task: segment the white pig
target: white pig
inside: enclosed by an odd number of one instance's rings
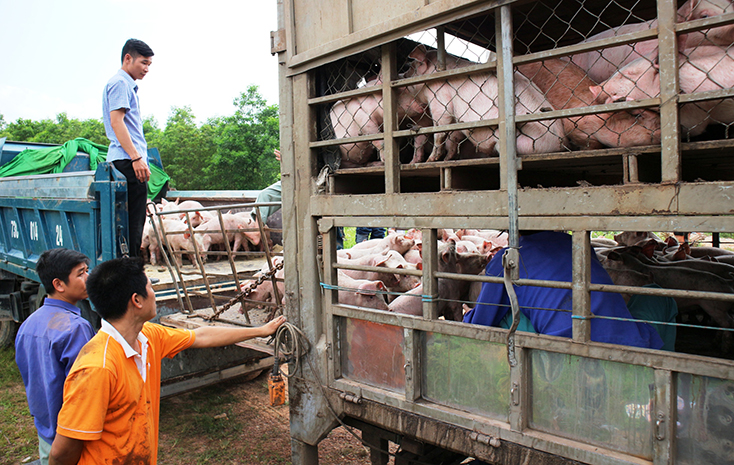
[[[633,61],[649,54],[658,46],[657,40],[646,41],[580,53],[572,56],[572,61],[586,71],[590,78],[596,82],[601,82],[607,79],[620,68]],[[734,8],[730,0],[689,0],[678,10],[677,21],[680,22],[710,17],[732,12]],[[698,31],[689,33],[679,38],[679,49],[695,47],[701,45],[731,45],[734,41],[734,25],[727,25],[708,30]],[[657,27],[657,20],[653,19],[647,22],[628,24],[607,30],[586,39],[583,43],[646,30]]]
[[[342,100],[335,102],[330,111],[329,116],[336,139],[361,136],[371,134],[379,134],[382,128],[384,117],[382,105],[382,92]],[[339,145],[342,158],[341,167],[346,168],[363,166],[377,161],[373,150],[377,149],[380,155],[380,160],[384,162],[382,154],[383,140],[376,140]],[[405,118],[406,113],[415,116],[418,121],[426,109],[407,93],[399,92],[397,105],[398,109],[398,122]],[[426,140],[425,136],[418,136],[415,141],[416,153],[422,153]],[[368,87],[382,85],[382,80],[379,76],[367,81],[364,87]]]
[[[495,75],[487,73],[437,80],[409,87],[416,100],[429,107],[434,125],[446,125],[458,122],[470,122],[497,118],[499,114],[498,103],[498,81]],[[517,125],[517,154],[553,152],[561,149],[563,137],[563,129],[560,122],[556,120],[527,122]],[[447,141],[447,133],[434,133],[434,147],[428,161],[437,161],[444,157],[448,159],[455,158],[458,152],[458,137],[465,137],[475,146],[478,152],[486,156],[495,155],[498,139],[495,128],[486,127],[453,132]],[[523,115],[553,109],[551,105],[543,96],[540,90],[522,75],[515,72],[516,114]],[[427,51],[424,45],[419,45],[408,56],[412,60],[411,69],[405,76],[432,74],[437,71],[437,51]],[[462,60],[447,61],[447,68],[467,66]]]
[[[734,57],[729,50],[716,46],[703,46],[682,51],[679,57],[679,82],[681,91],[686,94],[723,89],[734,87]],[[593,86],[590,88],[599,103],[608,103],[624,100],[637,100],[658,97],[660,93],[660,78],[658,57],[656,52],[653,57],[646,57],[635,60],[620,70],[600,86]],[[693,136],[703,133],[707,125],[713,122],[730,123],[734,122],[734,103],[730,100],[709,100],[682,105],[680,109],[680,124]]]

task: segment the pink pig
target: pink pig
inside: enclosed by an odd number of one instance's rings
[[[588,72],[589,77],[596,82],[601,82],[607,79],[619,69],[625,65],[654,51],[658,45],[657,40],[646,41],[580,53],[572,56],[572,61],[583,69]],[[734,7],[730,0],[689,0],[678,9],[677,20],[679,22],[711,17],[734,11]],[[734,43],[734,25],[727,25],[707,30],[699,31],[689,33],[679,38],[679,49],[691,48],[701,45],[721,45],[728,46]],[[657,27],[657,19],[646,22],[622,25],[587,38],[583,43],[646,30]]]
[[[416,100],[429,107],[434,125],[445,125],[460,122],[470,122],[496,118],[500,115],[497,104],[498,94],[498,81],[495,75],[487,73],[437,80],[409,87]],[[450,137],[443,133],[434,133],[434,148],[427,161],[437,161],[445,156],[446,160],[456,158],[458,151],[458,143],[465,137],[475,146],[477,151],[485,156],[495,155],[498,137],[494,128],[485,127],[452,132]],[[563,129],[560,122],[556,120],[527,122],[517,125],[517,153],[522,154],[560,151],[563,138]],[[523,76],[515,73],[516,115],[523,115],[553,109],[539,89]],[[424,45],[419,45],[408,56],[412,60],[411,69],[405,76],[432,74],[437,71],[437,51],[427,51]],[[472,62],[455,58],[447,61],[447,68],[467,66]]]
[[[336,139],[375,134],[379,134],[382,130],[384,115],[382,104],[382,92],[342,100],[335,102],[330,111],[329,116]],[[378,150],[381,161],[384,161],[382,156],[383,140],[378,140],[339,145],[342,158],[340,167],[347,168],[363,166],[373,162],[377,163],[374,150]],[[404,92],[399,92],[397,105],[398,109],[398,121],[404,119],[406,114],[414,116],[419,121],[425,110],[413,97]],[[426,136],[418,136],[415,141],[416,151],[422,153],[426,140]],[[382,86],[382,78],[378,76],[366,82],[365,87]],[[425,118],[421,124],[430,125]]]
[[[684,50],[679,57],[679,84],[682,92],[687,94],[708,91],[734,88],[734,56],[726,49],[716,46],[702,46],[694,49]],[[635,60],[620,70],[600,86],[594,86],[590,88],[599,103],[608,103],[624,100],[637,100],[658,97],[660,93],[660,78],[657,52],[650,58],[646,57]],[[680,109],[680,124],[693,136],[703,133],[707,125],[713,122],[730,123],[734,122],[734,106],[730,100],[709,100],[682,105]]]

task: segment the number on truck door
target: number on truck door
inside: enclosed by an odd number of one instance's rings
[[[55,242],[57,246],[62,247],[63,245],[63,230],[61,225],[56,225],[56,240]]]

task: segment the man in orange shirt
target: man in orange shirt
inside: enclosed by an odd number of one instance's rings
[[[142,260],[135,258],[121,258],[105,262],[95,267],[87,280],[87,292],[102,320],[102,328],[82,349],[65,382],[63,405],[58,417],[56,436],[52,446],[49,465],[130,463],[154,465],[157,461],[161,361],[163,357],[172,357],[183,349],[225,346],[255,337],[263,337],[273,334],[286,319],[282,316],[260,327],[244,328],[200,327],[193,331],[169,328],[148,322],[157,315],[155,297],[150,281],[144,273]]]

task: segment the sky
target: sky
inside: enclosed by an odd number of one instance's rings
[[[21,118],[34,120],[53,119],[62,112],[75,119],[101,118],[102,95],[105,84],[120,67],[122,46],[128,38],[144,40],[155,53],[149,72],[144,79],[137,81],[142,115],[154,117],[163,129],[173,107],[190,106],[198,121],[202,122],[211,117],[231,115],[235,109],[232,101],[251,85],[258,85],[260,94],[271,104],[278,104],[278,72],[277,57],[270,54],[270,32],[277,29],[277,0],[143,0],[0,0],[0,112],[7,124]]]

